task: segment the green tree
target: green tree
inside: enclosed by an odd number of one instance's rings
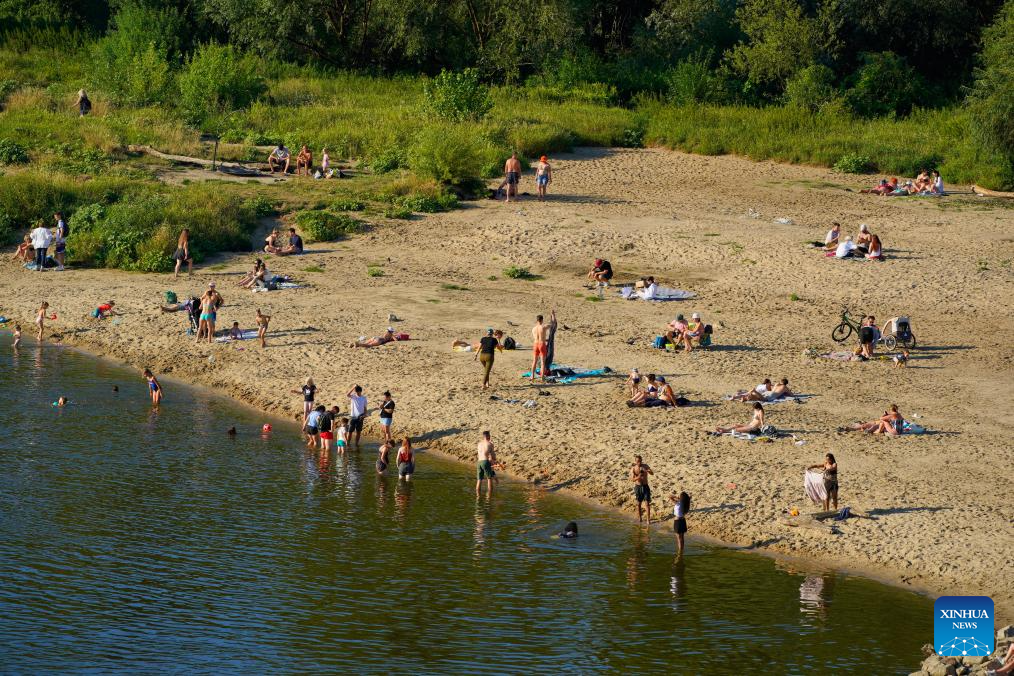
[[[746,77],[750,83],[780,90],[788,79],[801,69],[813,64],[819,55],[822,39],[817,19],[806,15],[802,6],[798,0],[745,0],[736,13],[746,39],[731,50],[728,54],[729,63],[735,71]]]
[[[926,90],[922,78],[903,58],[891,52],[879,52],[862,55],[863,65],[851,78],[851,86],[845,94],[845,102],[856,114],[868,117],[891,115],[907,115],[914,106],[925,100]]]
[[[178,79],[180,107],[189,123],[209,128],[230,113],[247,107],[266,90],[266,85],[258,73],[258,64],[252,57],[240,55],[232,46],[225,46],[209,43],[199,47],[183,68]]]
[[[1008,185],[1014,184],[1014,0],[1007,0],[995,21],[984,33],[983,50],[980,56],[980,66],[975,72],[975,80],[967,99],[973,122],[973,130],[977,139],[984,148],[1001,156],[1006,164],[1005,180]]]
[[[801,70],[786,83],[785,98],[789,104],[812,111],[816,111],[835,100],[837,96],[837,91],[834,85],[834,72],[828,67],[821,64],[814,64]]]

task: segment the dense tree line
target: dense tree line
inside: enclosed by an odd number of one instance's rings
[[[840,89],[854,85],[872,62],[877,70],[872,76],[912,78],[917,103],[955,99],[971,81],[984,29],[994,21],[1004,0],[513,0],[442,0],[436,3],[407,0],[0,0],[0,16],[5,24],[65,24],[101,35],[115,25],[115,15],[132,1],[178,18],[173,36],[150,35],[153,41],[172,41],[182,51],[192,50],[201,42],[213,40],[282,60],[387,72],[435,72],[475,67],[490,81],[516,81],[543,73],[608,82],[623,96],[644,90],[667,91],[667,73],[681,62],[698,62],[722,77],[722,96],[751,101],[781,97],[792,78],[811,66],[821,66],[819,78]]]

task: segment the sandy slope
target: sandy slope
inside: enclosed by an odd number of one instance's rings
[[[61,318],[52,325],[65,341],[176,377],[215,387],[271,412],[294,415],[301,403],[287,392],[309,373],[320,383],[323,402],[338,402],[351,383],[362,383],[375,402],[387,387],[397,399],[396,433],[431,436],[429,445],[471,461],[478,430],[490,428],[512,473],[552,488],[563,487],[606,504],[632,508],[632,490],[625,473],[634,452],[654,467],[657,498],[684,487],[695,497],[690,531],[769,551],[809,556],[941,592],[991,594],[1008,620],[1014,613],[1014,527],[1011,372],[1014,210],[969,196],[942,200],[873,198],[846,191],[866,182],[816,169],[646,150],[589,150],[555,159],[556,178],[549,203],[478,203],[454,213],[376,227],[373,233],[344,243],[313,246],[305,257],[269,261],[272,271],[295,274],[314,288],[261,294],[237,290],[230,280],[250,266],[251,256],[227,257],[225,270],[199,270],[191,285],[151,276],[102,271],[26,274],[4,261],[1,310],[30,324],[32,306],[47,298]],[[496,394],[539,401],[535,410],[490,400],[478,390],[478,364],[448,347],[454,337],[477,338],[484,326],[503,326],[525,343],[534,314],[556,308],[559,315],[558,364],[614,368],[618,375],[545,388],[542,398],[518,378],[530,353],[507,353],[496,362]],[[807,347],[834,348],[829,336],[843,301],[883,318],[909,313],[921,345],[907,370],[884,363],[815,363],[801,354]],[[196,346],[181,335],[185,317],[154,312],[162,290],[194,291],[214,278],[228,300],[219,320],[251,325],[255,306],[274,315],[269,349],[235,345]],[[801,470],[828,451],[838,455],[843,503],[878,513],[876,520],[849,520],[838,534],[779,526],[775,517],[788,505],[804,506]],[[769,422],[806,440],[753,444],[704,434],[720,422],[748,420],[748,405],[720,402],[720,396],[768,377],[789,377],[794,389],[815,395],[808,403],[769,406]],[[598,254],[611,259],[622,280],[646,273],[699,294],[698,301],[662,304],[587,301],[581,275]],[[830,220],[841,220],[852,233],[865,221],[883,238],[891,260],[880,264],[827,260],[802,244],[823,237]],[[651,336],[676,313],[697,310],[716,326],[716,350],[676,356],[651,349]],[[633,366],[667,375],[696,405],[676,411],[627,409],[622,379]],[[934,432],[930,435],[892,440],[834,433],[839,424],[878,416],[892,401]],[[348,339],[381,332],[391,311],[413,340],[370,351],[345,348]],[[119,326],[86,318],[91,306],[111,296],[127,312]],[[536,281],[506,281],[500,271],[509,264],[525,265],[543,277]],[[382,264],[384,277],[367,277],[368,263]],[[324,267],[324,273],[300,272],[310,264]],[[530,175],[521,190],[535,191]],[[469,290],[444,290],[446,282]]]

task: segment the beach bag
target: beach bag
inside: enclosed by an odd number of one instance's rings
[[[656,349],[665,349],[666,344],[666,340],[664,336],[657,336],[654,338],[653,347]]]
[[[513,338],[508,336],[504,339],[503,344],[503,350],[516,350],[516,342]]]
[[[166,304],[176,304],[178,301],[177,295],[173,291],[169,290],[164,292],[164,296]]]

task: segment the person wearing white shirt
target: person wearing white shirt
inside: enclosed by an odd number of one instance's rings
[[[845,240],[839,244],[835,252],[835,257],[840,259],[850,257],[857,248],[851,236],[847,236]]]
[[[33,247],[35,251],[35,260],[38,271],[43,271],[48,249],[52,242],[52,235],[49,229],[45,228],[41,222],[32,230],[30,235]]]
[[[834,222],[831,228],[828,232],[825,238],[825,248],[829,250],[834,249],[838,246],[839,242],[841,225],[837,222]]]
[[[683,490],[675,501],[673,513],[674,513],[674,531],[676,536],[678,549],[678,555],[682,555],[684,548],[684,539],[687,529],[686,516],[690,509],[690,496]]]
[[[367,406],[367,398],[362,395],[362,387],[356,384],[347,394],[350,402],[348,435],[351,440],[352,433],[355,433],[355,446],[359,446],[361,434]]]
[[[639,291],[639,295],[646,300],[653,300],[656,296],[658,290],[658,286],[653,277],[648,277],[645,281],[645,286]]]

